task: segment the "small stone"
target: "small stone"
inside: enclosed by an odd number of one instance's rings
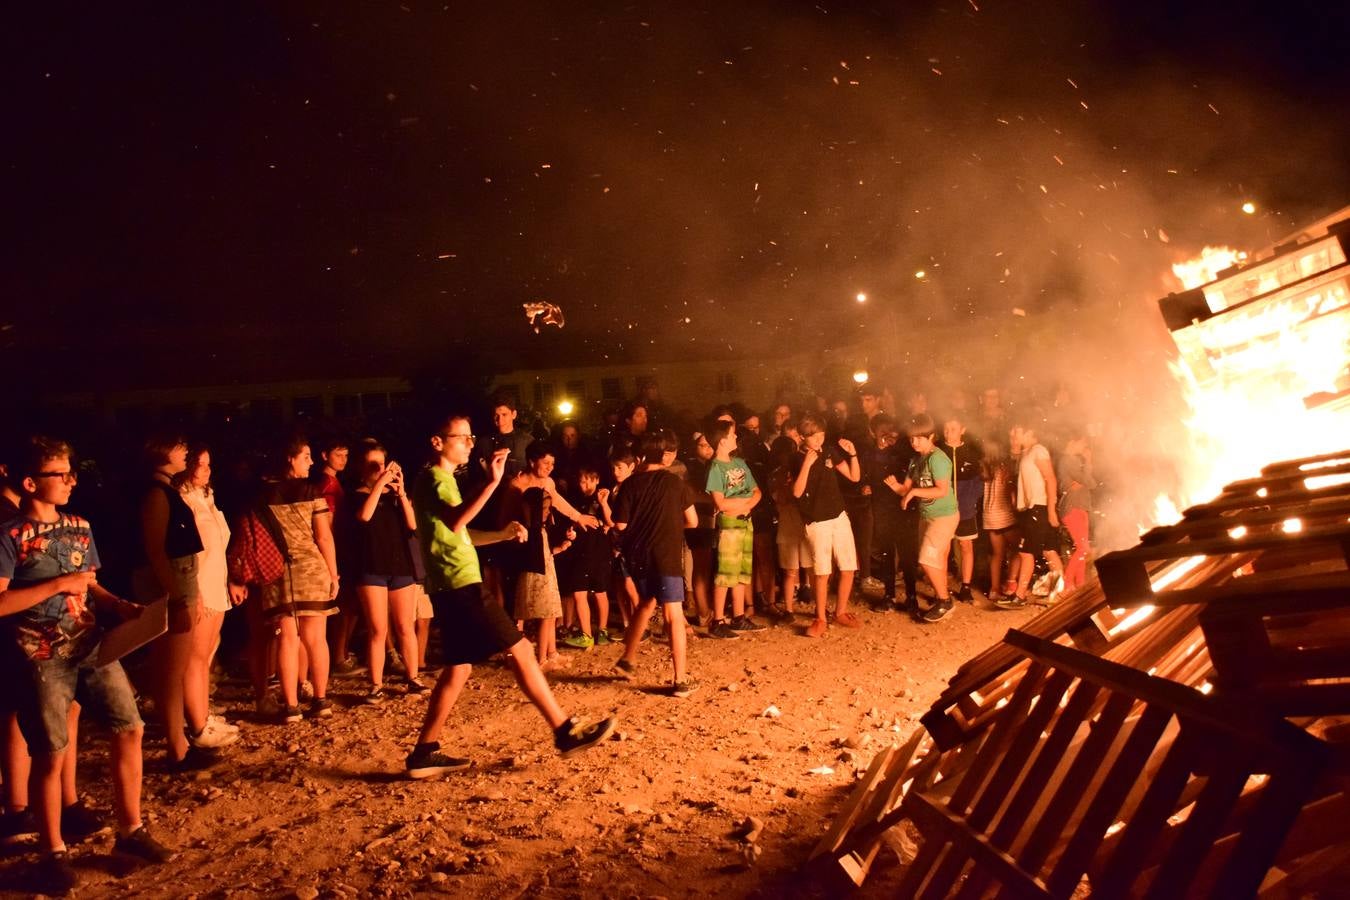
[[[295,889],[294,894],[296,900],[316,900],[319,895],[319,891],[313,886],[307,886]]]
[[[777,706],[771,704],[760,714],[765,718],[780,718],[782,713]]]
[[[439,871],[433,871],[428,875],[428,880],[433,883],[442,883],[448,880],[448,876],[445,872]]]
[[[735,692],[739,690],[739,683],[731,683],[723,687],[723,691],[728,692]]]

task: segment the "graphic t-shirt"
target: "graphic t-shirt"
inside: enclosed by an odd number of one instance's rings
[[[613,521],[626,524],[619,537],[626,565],[634,576],[656,575],[679,577],[683,574],[682,551],[685,522],[683,511],[694,504],[693,491],[683,479],[664,469],[639,471],[624,482],[613,512]]]
[[[441,516],[442,506],[459,507],[463,502],[459,488],[452,472],[437,466],[431,466],[421,472],[414,486],[413,501],[416,514],[418,540],[426,563],[426,590],[431,593],[464,587],[482,582],[478,557],[469,537],[467,526],[453,531]]]
[[[10,578],[10,588],[23,588],[71,573],[95,571],[101,566],[88,520],[62,512],[56,522],[40,522],[24,516],[13,517],[0,526],[0,577]],[[31,608],[0,618],[0,629],[7,640],[15,643],[32,660],[65,659],[76,661],[83,659],[99,642],[99,630],[85,596],[55,593]]]
[[[909,476],[913,481],[915,487],[924,488],[931,488],[936,486],[937,481],[946,481],[947,489],[943,497],[932,499],[919,499],[920,511],[923,518],[932,519],[957,514],[957,502],[952,487],[952,461],[943,451],[935,450],[924,456],[916,456],[910,466]]]
[[[739,457],[733,457],[726,463],[715,458],[710,461],[706,485],[707,492],[720,492],[728,499],[734,499],[750,497],[758,486],[748,464]]]

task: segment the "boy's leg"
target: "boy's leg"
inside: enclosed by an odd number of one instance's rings
[[[192,648],[190,625],[188,630],[178,632],[170,631],[156,640],[151,649],[152,666],[154,673],[156,710],[160,717],[170,758],[181,761],[187,753],[188,743],[184,727],[185,676]]]
[[[854,544],[852,527],[845,515],[831,523],[834,530],[833,552],[839,571],[835,612],[837,622],[847,623],[856,627],[857,621],[848,610],[852,586],[859,566],[856,548]]]
[[[637,657],[642,635],[655,609],[656,599],[643,600],[632,617],[625,633],[625,647],[622,659],[630,663],[634,662]]]
[[[662,603],[663,612],[670,644],[674,673],[674,682],[677,686],[687,678],[687,638],[682,604],[676,603]]]
[[[114,779],[115,809],[120,834],[128,835],[141,826],[141,799],[143,756],[142,751],[143,728],[138,727],[133,729],[115,733],[110,742],[110,753]]]
[[[63,849],[65,845],[60,830],[62,801],[61,790],[61,769],[69,748],[64,748],[60,751],[49,753],[35,753],[32,758],[31,786],[33,790],[32,803],[38,827],[40,841],[43,849],[52,852]]]
[[[596,610],[596,622],[597,634],[603,631],[607,631],[609,614],[609,602],[607,593],[604,591],[594,591]]]
[[[588,593],[585,589],[573,593],[572,597],[575,609],[575,620],[577,625],[585,635],[595,637],[592,629]]]
[[[1035,560],[1033,554],[1018,552],[1018,566],[1016,596],[1022,599],[1026,598],[1035,566]]]
[[[468,664],[460,664],[443,668],[431,693],[418,740],[418,744],[429,744],[438,742],[444,724],[471,674],[472,666]]]
[[[747,584],[736,584],[729,589],[732,601],[732,614],[734,619],[739,619],[745,615],[746,607],[746,600]]]
[[[120,663],[115,662],[106,666],[79,670],[81,681],[89,706],[113,732],[110,744],[111,763],[114,785],[114,807],[120,834],[126,837],[141,826],[142,754],[143,724],[138,713],[133,690]]]
[[[61,779],[63,806],[68,806],[78,801],[77,771],[79,724],[81,705],[76,701],[70,704],[70,711],[67,718],[67,732],[69,736],[68,748],[72,751],[65,754],[65,760],[61,768]]]
[[[527,639],[523,638],[508,650],[511,666],[521,690],[540,712],[551,729],[555,730],[567,721],[567,717],[556,700],[541,668],[534,655],[533,649]]]
[[[712,617],[709,625],[724,620],[727,595],[730,589],[728,586],[721,584],[715,584],[713,591],[713,608]],[[720,581],[720,572],[718,578]]]

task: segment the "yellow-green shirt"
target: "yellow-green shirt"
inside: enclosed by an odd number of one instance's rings
[[[437,466],[431,466],[420,473],[414,488],[413,496],[417,525],[417,534],[426,566],[426,590],[431,593],[464,587],[482,582],[477,553],[470,540],[467,526],[453,531],[441,516],[443,505],[458,506],[464,503],[452,472]]]

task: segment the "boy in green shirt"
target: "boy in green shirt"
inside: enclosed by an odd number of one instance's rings
[[[952,460],[936,446],[936,426],[930,415],[922,413],[913,418],[907,427],[911,446],[917,455],[911,462],[906,479],[896,492],[902,495],[902,508],[907,508],[911,502],[919,502],[921,516],[919,562],[935,591],[935,602],[925,611],[916,606],[909,611],[917,621],[930,624],[942,620],[952,609],[948,586],[947,569],[950,548],[959,520],[957,501],[952,486]]]

